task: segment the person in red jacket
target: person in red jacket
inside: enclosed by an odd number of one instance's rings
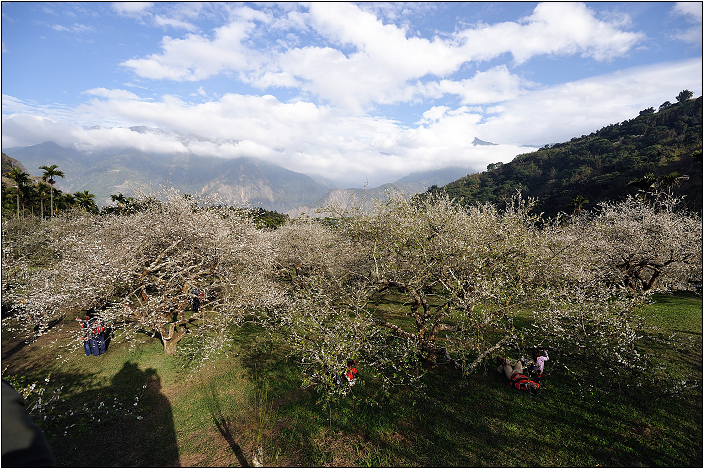
[[[84,346],[84,349],[86,356],[92,356],[92,350],[91,344],[92,340],[94,340],[92,327],[91,329],[90,324],[90,318],[89,313],[86,313],[84,319],[76,318],[76,320],[80,322],[82,330],[82,338]]]
[[[92,310],[88,310],[85,315],[84,319],[77,318],[75,319],[81,323],[82,331],[82,338],[84,342],[84,349],[86,356],[99,356],[105,352],[104,326],[99,316],[95,315]]]
[[[527,391],[533,394],[537,394],[540,389],[540,381],[533,381],[528,376],[523,373],[523,367],[521,361],[517,360],[512,366],[509,360],[499,357],[498,359],[499,367],[497,368],[497,372],[501,373],[503,372],[509,380],[509,385],[515,389]]]
[[[347,363],[347,368],[345,376],[350,386],[355,385],[358,372],[356,366],[356,361],[348,358]]]

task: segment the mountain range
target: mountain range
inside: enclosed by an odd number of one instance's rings
[[[684,196],[687,209],[702,213],[702,97],[699,97],[644,110],[635,118],[607,126],[588,135],[573,138],[567,142],[551,144],[517,156],[511,162],[490,164],[485,172],[473,173],[467,168],[455,167],[410,174],[394,182],[373,188],[357,189],[342,189],[321,178],[316,179],[254,158],[229,159],[178,154],[169,155],[151,154],[132,149],[92,152],[63,147],[51,142],[20,148],[10,148],[3,152],[3,175],[13,165],[31,174],[41,175],[40,166],[55,164],[66,175],[55,184],[64,192],[90,190],[99,206],[111,203],[110,195],[121,193],[129,196],[134,188],[167,185],[189,194],[217,194],[228,204],[263,208],[294,216],[304,213],[315,217],[321,207],[359,205],[400,192],[410,196],[424,192],[443,191],[464,204],[488,202],[500,205],[519,189],[523,196],[537,199],[535,210],[549,216],[577,209],[590,208],[602,201],[622,199],[628,195],[660,189]],[[493,145],[493,143],[475,139],[474,145]]]
[[[316,209],[334,203],[346,203],[352,199],[382,197],[390,190],[412,195],[424,191],[430,186],[446,184],[468,174],[471,170],[467,168],[450,167],[437,170],[410,174],[394,182],[376,188],[358,189],[341,189],[320,178],[316,179],[255,158],[245,157],[230,159],[179,154],[168,155],[148,153],[133,149],[109,150],[90,152],[60,146],[51,141],[27,147],[8,148],[2,152],[24,167],[29,174],[40,175],[39,166],[55,164],[66,176],[57,180],[56,187],[65,192],[88,191],[93,194],[98,205],[111,204],[110,195],[121,193],[128,195],[136,188],[157,189],[160,185],[173,187],[184,193],[197,194],[216,194],[228,204],[258,207],[296,216],[302,213],[315,215]]]

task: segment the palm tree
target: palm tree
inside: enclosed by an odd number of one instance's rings
[[[16,185],[13,185],[8,187],[7,188],[5,197],[9,200],[15,199],[15,195],[17,195],[17,216],[19,219],[19,195],[22,193]]]
[[[74,206],[77,202],[75,197],[73,194],[69,193],[64,194],[59,191],[59,194],[57,194],[57,210],[59,206],[67,209]]]
[[[121,208],[127,203],[127,200],[124,195],[121,192],[116,195],[113,194],[110,196],[112,201],[118,203],[118,207]]]
[[[647,173],[641,178],[630,181],[627,185],[635,186],[638,190],[637,195],[641,196],[643,200],[647,200],[648,195],[654,193],[657,189],[657,179],[653,173]]]
[[[30,182],[30,175],[16,167],[13,167],[7,175],[7,177],[11,179],[16,183],[17,205],[17,218],[19,218],[20,199],[20,195],[23,186]]]
[[[55,177],[59,177],[64,178],[65,174],[61,171],[57,169],[57,165],[45,166],[38,168],[44,171],[42,178],[43,180],[48,182],[51,186],[51,212],[53,217],[54,212],[53,205],[53,186],[55,182]]]
[[[37,188],[38,196],[40,203],[40,207],[41,219],[43,219],[43,215],[44,211],[43,204],[47,194],[50,194],[51,190],[51,187],[45,183],[41,181],[37,183]]]
[[[88,211],[92,212],[97,210],[96,203],[92,200],[95,198],[95,194],[90,194],[88,190],[84,190],[83,192],[78,192],[74,193],[76,200],[78,205]]]
[[[657,178],[657,182],[656,185],[658,189],[664,189],[668,195],[671,195],[672,189],[679,186],[681,182],[689,179],[689,175],[682,175],[678,172],[673,172],[667,175]]]

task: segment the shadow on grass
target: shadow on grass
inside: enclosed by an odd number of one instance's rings
[[[69,397],[68,403],[74,411],[59,416],[49,423],[44,423],[58,466],[71,467],[84,467],[88,464],[96,467],[127,466],[176,467],[180,465],[178,448],[170,402],[161,392],[161,380],[154,369],[140,370],[136,363],[126,362],[108,386],[94,389]],[[65,375],[62,379],[71,379]]]
[[[423,377],[423,389],[395,388],[387,394],[360,369],[360,382],[346,398],[336,401],[331,409],[321,403],[320,394],[312,388],[300,390],[296,362],[284,359],[280,353],[256,346],[243,353],[243,360],[254,378],[271,380],[274,397],[279,401],[276,445],[289,455],[288,465],[315,466],[334,464],[342,451],[348,459],[346,465],[455,467],[530,466],[693,466],[701,463],[701,390],[694,389],[687,395],[656,399],[649,393],[628,395],[615,388],[609,393],[589,393],[557,369],[550,373],[542,393],[536,397],[511,389],[505,377],[490,366],[468,377],[462,377],[450,368],[439,367]],[[696,379],[701,380],[701,346],[685,354],[680,352],[671,358]],[[549,363],[551,369],[559,362],[557,351]]]
[[[695,332],[688,330],[674,329],[670,330],[673,332],[684,333],[682,334],[697,335],[701,336],[703,335],[702,332]]]
[[[213,387],[208,388],[208,406],[211,418],[216,427],[228,444],[242,467],[250,467],[250,466],[241,448],[236,441],[230,429],[232,426],[231,417],[225,417],[223,413],[219,398],[218,398],[216,389]]]
[[[26,346],[31,344],[34,339],[31,338],[21,340],[11,348],[2,354],[2,360],[6,360],[26,347]]]
[[[11,357],[15,354],[19,352],[27,346],[35,342],[39,336],[38,337],[37,333],[41,327],[38,323],[33,329],[34,335],[31,336],[24,339],[19,339],[19,342],[14,345],[13,347],[2,353],[2,360],[5,360]],[[49,333],[48,332],[63,321],[65,317],[65,315],[53,320],[49,322],[44,330],[43,334]]]
[[[646,409],[635,406],[629,397],[610,394],[596,394],[582,398],[571,381],[555,372],[549,387],[537,397],[511,389],[504,377],[490,370],[461,380],[450,370],[442,370],[426,375],[423,389],[396,389],[385,399],[377,399],[378,405],[370,405],[363,394],[374,395],[372,387],[357,395],[357,399],[338,402],[333,410],[332,429],[348,435],[363,435],[366,451],[362,451],[355,464],[374,465],[451,467],[504,466],[524,467],[529,466],[691,466],[701,460],[701,428],[687,414],[692,412],[701,414],[701,405],[682,408],[683,401],[651,403]],[[317,419],[323,425],[327,425],[327,418]]]

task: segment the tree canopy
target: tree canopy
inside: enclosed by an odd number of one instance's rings
[[[589,135],[574,138],[567,142],[546,146],[534,152],[516,156],[509,164],[497,163],[490,165],[485,172],[469,175],[440,188],[431,188],[429,192],[444,190],[452,197],[466,204],[489,202],[496,204],[505,204],[517,189],[526,196],[536,198],[535,211],[552,217],[560,212],[573,211],[572,203],[579,195],[590,201],[581,208],[595,208],[601,201],[624,200],[629,195],[635,195],[638,188],[628,184],[651,172],[656,179],[675,173],[689,177],[672,188],[673,194],[686,196],[683,207],[701,213],[702,207],[702,97],[690,99],[692,95],[684,90],[678,97],[678,103],[661,106],[657,113],[650,109],[633,119],[607,126]]]
[[[503,210],[490,203],[462,206],[444,194],[377,201],[372,213],[351,210],[334,213],[328,221],[306,218],[290,219],[276,230],[259,229],[245,212],[230,209],[214,200],[183,196],[171,190],[161,194],[137,194],[133,202],[140,210],[99,214],[75,207],[48,220],[10,218],[3,220],[2,309],[22,318],[29,334],[43,332],[49,324],[77,311],[94,309],[129,338],[145,331],[162,341],[165,353],[206,357],[226,347],[230,328],[246,321],[257,323],[275,340],[283,343],[301,365],[305,384],[319,384],[332,393],[344,393],[347,388],[334,385],[349,358],[359,361],[371,375],[390,385],[415,383],[427,367],[445,363],[468,375],[475,372],[487,359],[511,347],[543,346],[558,347],[575,360],[585,360],[601,369],[606,386],[620,371],[641,369],[653,357],[633,353],[642,327],[635,312],[654,290],[688,288],[702,281],[702,228],[700,215],[676,209],[682,200],[660,191],[651,200],[633,196],[622,202],[601,203],[597,208],[550,220],[534,214],[532,201],[515,194]],[[532,328],[517,325],[516,318],[529,310],[534,317]],[[399,304],[393,313],[378,309],[380,304]],[[177,345],[188,336],[185,347]]]

